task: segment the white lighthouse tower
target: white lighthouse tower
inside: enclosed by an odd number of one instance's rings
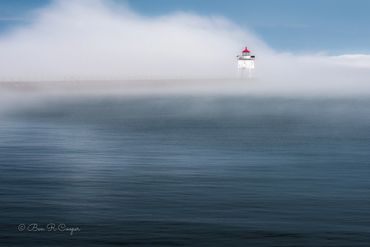
[[[247,71],[248,75],[248,79],[252,77],[252,72],[255,68],[255,56],[251,54],[251,52],[246,46],[242,52],[242,54],[237,56],[238,60],[238,72],[240,76],[241,77],[243,78],[246,71]]]

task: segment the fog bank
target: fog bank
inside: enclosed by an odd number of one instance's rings
[[[330,56],[323,54],[313,54],[299,55],[292,53],[281,53],[270,48],[266,43],[250,30],[241,29],[235,24],[220,16],[204,16],[180,12],[158,17],[147,17],[132,11],[129,7],[102,0],[88,0],[66,1],[58,0],[34,13],[31,24],[18,27],[0,36],[0,81],[57,81],[92,80],[97,81],[113,80],[132,81],[127,87],[134,84],[136,80],[184,79],[184,83],[189,79],[219,79],[218,84],[227,84],[229,80],[237,79],[236,56],[244,45],[248,44],[257,57],[256,63],[255,82],[251,88],[257,92],[289,92],[294,91],[361,93],[370,89],[370,56],[365,54],[346,54],[338,56]],[[213,87],[209,82],[206,87]]]

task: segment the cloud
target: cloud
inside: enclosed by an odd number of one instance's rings
[[[301,91],[325,92],[338,90],[342,92],[362,92],[370,87],[368,82],[370,63],[370,55],[353,55],[331,56],[320,54],[297,55],[275,51],[250,30],[242,29],[225,18],[218,16],[204,16],[183,12],[156,17],[146,17],[132,11],[129,7],[102,0],[86,0],[66,1],[58,0],[35,13],[31,24],[16,28],[0,37],[0,80],[45,81],[73,79],[88,80],[111,79],[192,79],[207,78],[232,79],[237,77],[235,57],[246,42],[257,56],[256,84],[249,89],[260,92]]]
[[[249,35],[224,18],[215,16],[203,17],[187,13],[177,13],[165,16],[151,18],[138,15],[125,6],[119,6],[107,1],[80,1],[56,1],[51,5],[39,11],[31,25],[23,28],[18,28],[11,33],[0,38],[0,65],[2,69],[0,73],[1,78],[11,77],[28,79],[43,78],[60,78],[71,77],[91,79],[102,78],[174,78],[213,77],[228,76],[235,72],[235,56],[246,39],[254,48],[266,46],[253,35]]]

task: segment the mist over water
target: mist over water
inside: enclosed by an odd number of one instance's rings
[[[370,63],[369,55],[363,54],[346,54],[338,56],[329,56],[324,53],[306,54],[282,53],[271,48],[251,30],[242,29],[236,24],[220,16],[201,16],[193,13],[179,12],[163,16],[147,17],[135,12],[127,5],[117,4],[110,1],[98,0],[88,1],[78,0],[76,1],[54,1],[48,6],[35,12],[29,25],[20,26],[0,35],[0,81],[27,81],[31,82],[74,81],[78,80],[91,81],[101,81],[118,80],[123,81],[132,80],[126,87],[137,86],[136,80],[218,79],[218,84],[228,85],[230,80],[237,79],[236,56],[244,46],[248,45],[257,57],[256,64],[255,78],[258,82],[258,90],[268,92],[346,94],[369,93]],[[156,89],[158,84],[146,85],[147,90]],[[180,93],[188,81],[184,81],[183,87],[179,87]],[[209,83],[208,90],[213,91],[213,85]],[[236,86],[234,92],[240,91],[240,86]],[[89,89],[88,84],[84,90]]]
[[[222,17],[203,17],[187,13],[175,13],[170,15],[150,18],[135,13],[128,8],[108,1],[56,1],[35,15],[34,21],[30,27],[19,28],[1,38],[0,49],[4,56],[1,60],[1,65],[9,69],[2,71],[2,77],[23,77],[33,79],[61,79],[66,78],[95,79],[135,79],[207,77],[211,75],[218,77],[227,75],[234,71],[234,60],[236,55],[246,38],[246,34],[236,26]],[[264,43],[257,45],[257,39],[251,36],[248,40],[260,48]]]
[[[101,0],[59,1],[35,12],[30,25],[20,26],[0,35],[0,229],[0,245],[9,246],[70,246],[74,244],[82,246],[276,246],[367,246],[369,242],[370,146],[369,56],[365,54],[349,54],[339,55],[281,53],[272,49],[251,30],[243,30],[221,16],[202,16],[192,13],[175,13],[164,16],[147,17],[133,11],[127,6]],[[239,80],[236,71],[236,56],[245,44],[257,55],[255,77],[249,80]],[[50,223],[61,223],[82,229],[71,236],[64,232],[32,232],[19,229],[19,224],[33,224],[43,227]]]

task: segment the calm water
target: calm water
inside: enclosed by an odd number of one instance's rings
[[[14,108],[0,116],[0,246],[7,246],[170,246],[370,246],[370,99],[298,99],[238,97],[182,97],[116,98],[61,98]],[[51,223],[79,229],[71,235],[67,230],[48,231],[47,225]],[[33,224],[37,224],[37,228],[29,228]]]

